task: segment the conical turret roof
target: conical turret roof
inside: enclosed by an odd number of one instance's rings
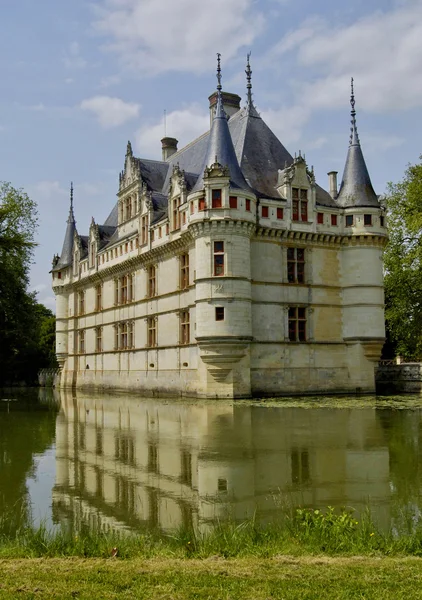
[[[76,230],[76,223],[73,210],[73,184],[71,184],[69,217],[68,215],[66,232],[61,254],[59,259],[53,270],[57,270],[66,267],[72,264],[73,256],[74,235]]]
[[[229,172],[231,186],[249,191],[251,191],[244,177],[239,165],[233,143],[228,126],[227,117],[224,110],[221,92],[221,80],[220,57],[218,54],[218,61],[217,76],[218,80],[217,91],[217,101],[215,114],[208,139],[207,148],[199,176],[192,190],[197,191],[204,187],[204,172],[206,168],[210,168],[213,164],[218,163],[222,166],[228,168]]]
[[[352,106],[351,115],[351,129],[350,142],[344,171],[339,193],[336,200],[342,207],[378,207],[379,203],[378,198],[373,188],[363,155],[357,130],[354,92],[352,79],[351,106]]]

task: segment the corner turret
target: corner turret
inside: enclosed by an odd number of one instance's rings
[[[342,181],[336,201],[344,208],[353,207],[374,207],[379,208],[379,203],[378,198],[373,188],[363,155],[357,130],[353,78],[351,80],[351,130],[349,147]]]

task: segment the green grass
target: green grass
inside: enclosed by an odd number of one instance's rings
[[[220,522],[206,534],[190,529],[182,529],[170,535],[157,531],[147,531],[136,533],[107,533],[89,530],[73,533],[62,530],[51,532],[43,526],[38,528],[28,527],[20,529],[13,534],[0,527],[0,558],[81,557],[107,558],[114,552],[120,558],[196,558],[203,559],[215,556],[226,558],[265,558],[279,555],[304,556],[312,555],[343,556],[361,555],[376,556],[422,556],[422,526],[410,524],[407,532],[398,533],[379,531],[372,521],[369,510],[359,520],[351,510],[336,511],[330,507],[325,511],[306,509],[296,509],[290,513],[285,512],[283,521],[260,527],[253,519],[239,524],[232,522]]]
[[[256,600],[283,599],[407,599],[420,598],[422,594],[422,529],[410,527],[409,532],[398,535],[377,531],[368,512],[359,520],[352,511],[325,510],[298,509],[286,514],[282,523],[260,527],[253,520],[240,524],[227,522],[219,524],[206,535],[184,529],[170,535],[158,532],[107,534],[101,532],[81,531],[75,534],[63,531],[49,532],[45,527],[20,529],[16,534],[0,532],[0,600],[52,598],[159,599],[252,599]]]

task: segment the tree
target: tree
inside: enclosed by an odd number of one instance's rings
[[[46,348],[45,328],[51,327],[51,319],[55,319],[52,312],[36,302],[35,293],[28,293],[29,272],[35,241],[34,241],[37,224],[37,206],[22,190],[17,190],[8,183],[0,183],[0,366],[0,383],[28,382],[33,383],[38,369],[52,361],[51,350]]]
[[[387,208],[389,235],[389,243],[384,254],[387,335],[396,352],[409,360],[415,360],[422,357],[422,155],[419,164],[408,166],[401,182],[388,184]]]

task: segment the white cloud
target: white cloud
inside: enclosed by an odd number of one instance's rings
[[[103,128],[110,128],[119,126],[132,119],[138,116],[140,108],[139,104],[126,102],[119,98],[106,96],[97,96],[83,100],[80,105],[81,109],[94,113],[98,121]]]
[[[171,112],[166,115],[166,135],[177,138],[179,149],[197,137],[206,132],[209,128],[209,113],[203,110],[204,109],[195,103],[182,109]],[[164,136],[164,116],[160,121],[143,127],[137,132],[136,141],[136,146],[141,155],[146,156],[161,156],[161,150],[160,141]]]
[[[211,67],[211,60],[214,64],[216,51],[221,52],[225,61],[235,56],[241,46],[249,49],[256,37],[262,32],[265,21],[263,14],[257,11],[254,0],[214,0],[210,2],[198,2],[198,0],[180,0],[176,2],[149,0],[98,0],[96,7],[97,18],[93,25],[94,29],[108,38],[106,48],[117,54],[124,66],[139,72],[154,74],[167,71],[179,71],[200,72]]]
[[[81,56],[79,43],[77,41],[73,41],[70,45],[63,59],[64,64],[66,68],[71,69],[84,69],[87,65],[87,61]]]
[[[310,117],[310,111],[308,107],[298,105],[289,107],[282,107],[276,110],[270,109],[262,111],[261,115],[264,120],[276,135],[286,146],[297,142],[301,139],[302,129]]]
[[[53,200],[59,196],[62,197],[66,195],[69,196],[69,190],[63,189],[58,181],[44,180],[27,186],[27,192],[29,196],[34,198],[38,203]]]
[[[288,52],[296,52],[297,65],[305,69],[306,75],[296,91],[302,103],[313,109],[322,108],[331,108],[345,105],[351,76],[355,77],[357,105],[372,111],[413,109],[422,106],[422,63],[420,59],[422,52],[422,1],[414,0],[400,5],[393,10],[376,12],[344,26],[319,19],[307,20],[296,30],[289,33],[272,49],[271,56],[273,60]],[[309,77],[309,69],[312,69],[313,83],[304,83]]]

